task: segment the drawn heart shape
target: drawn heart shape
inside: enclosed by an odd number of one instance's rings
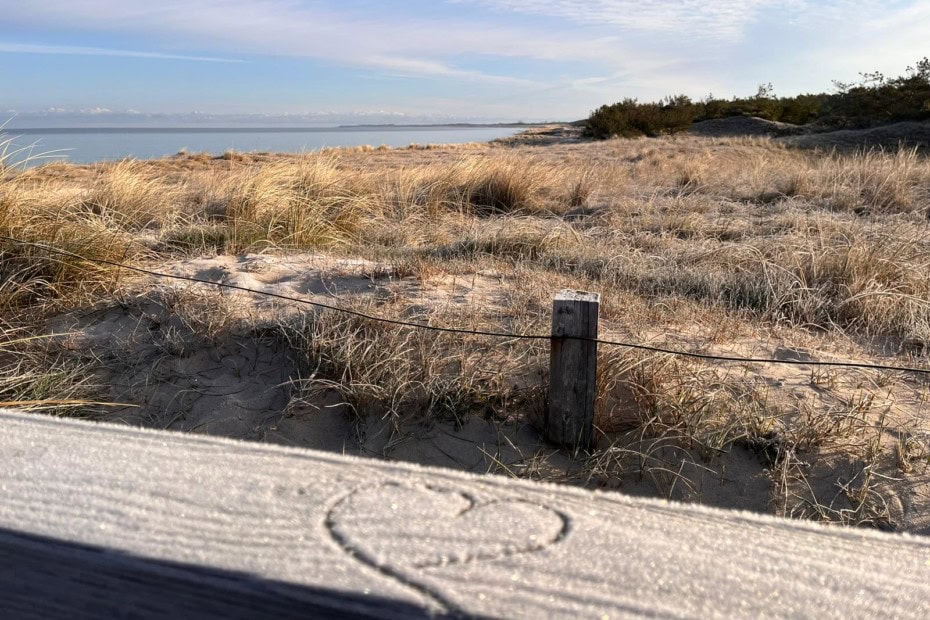
[[[464,492],[431,486],[410,486],[388,483],[356,491],[341,500],[328,515],[327,526],[334,539],[357,559],[396,576],[405,569],[423,569],[490,560],[539,551],[562,540],[568,531],[568,517],[547,507],[520,500],[497,500],[482,502]]]

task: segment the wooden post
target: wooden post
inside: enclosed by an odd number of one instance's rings
[[[566,290],[559,293],[554,299],[551,351],[549,402],[545,423],[545,435],[549,441],[577,450],[590,448],[593,438],[594,411],[597,355],[597,343],[591,340],[598,338],[599,294],[579,291]]]

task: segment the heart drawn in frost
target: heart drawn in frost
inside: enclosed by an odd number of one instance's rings
[[[359,560],[400,578],[405,569],[423,569],[490,560],[539,551],[562,540],[568,531],[568,517],[550,508],[519,500],[496,500],[483,503],[460,491],[429,486],[410,486],[388,483],[356,491],[344,498],[332,509],[327,520],[327,526],[336,541]]]

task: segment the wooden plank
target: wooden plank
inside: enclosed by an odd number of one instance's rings
[[[545,424],[546,438],[557,444],[575,449],[588,449],[593,439],[594,408],[596,389],[597,343],[592,341],[598,337],[599,294],[579,291],[564,290],[557,295],[553,304],[549,402]]]
[[[216,618],[249,620],[265,616],[283,619],[333,618],[428,617],[423,607],[363,594],[266,581],[254,575],[154,560],[93,547],[0,530],[0,617],[13,619],[154,617],[165,618]]]
[[[610,617],[649,616],[726,617],[930,617],[930,544],[925,539],[801,523],[539,484],[269,446],[0,412],[0,617],[250,617],[334,614],[401,617],[427,614],[505,617]]]

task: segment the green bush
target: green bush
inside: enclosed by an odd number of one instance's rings
[[[826,104],[824,120],[834,125],[844,127],[866,127],[878,124],[909,120],[930,120],[930,59],[924,58],[913,67],[907,67],[906,75],[890,79],[879,73],[864,73],[860,82],[855,84],[838,82],[833,83],[838,92],[829,98]]]
[[[635,99],[626,99],[612,105],[605,105],[594,112],[588,120],[587,127],[588,135],[600,139],[615,136],[633,137],[642,136],[655,136],[683,131],[689,128],[694,119],[696,107],[687,96],[681,95],[667,98],[655,103],[640,103]]]
[[[858,128],[907,120],[930,120],[930,59],[926,58],[907,68],[905,75],[890,79],[879,73],[864,73],[859,83],[834,82],[836,93],[805,94],[789,97],[775,97],[771,84],[761,84],[755,96],[725,100],[709,96],[697,104],[684,95],[668,97],[657,102],[639,103],[636,99],[628,98],[611,105],[605,105],[592,112],[587,121],[586,134],[597,139],[619,136],[630,137],[663,135],[687,130],[693,122],[737,116],[751,116],[779,122],[802,125],[818,121],[829,126]]]

